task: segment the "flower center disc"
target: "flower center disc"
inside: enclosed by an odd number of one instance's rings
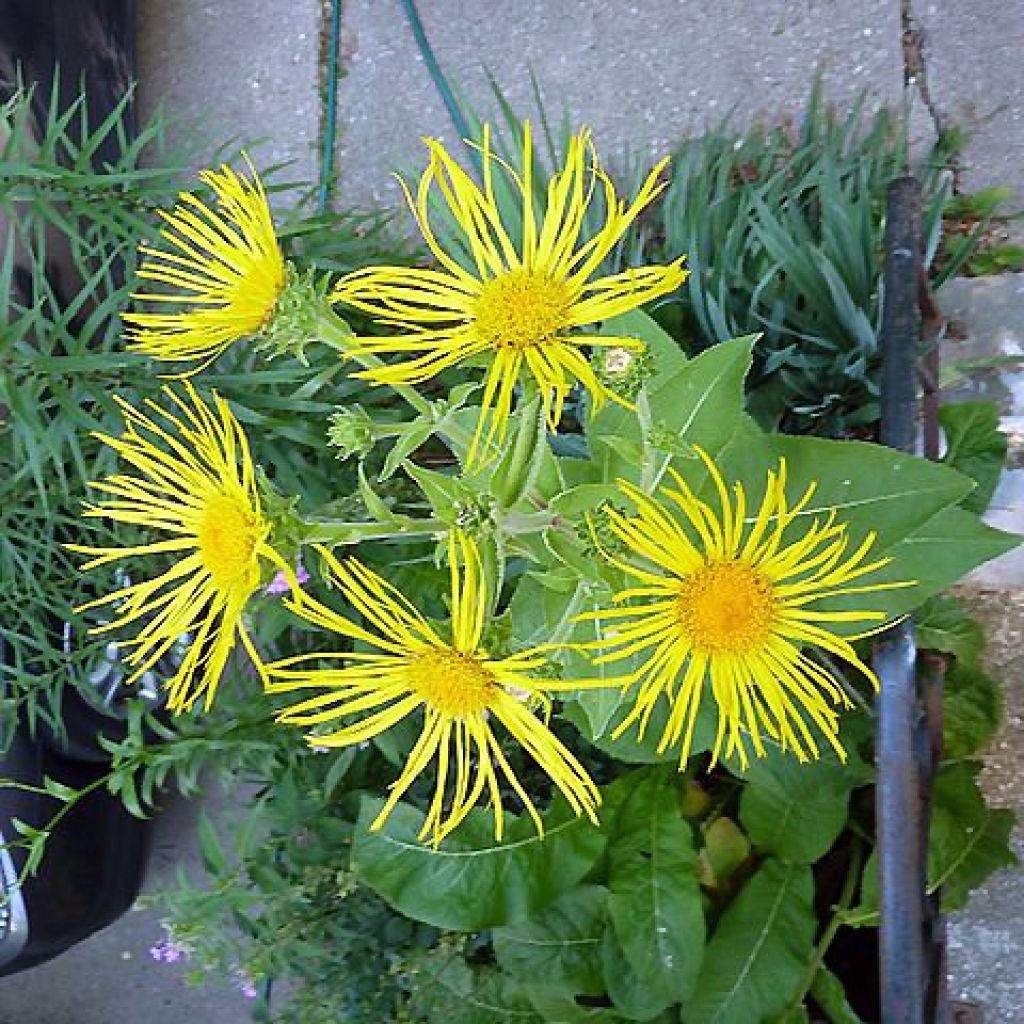
[[[435,709],[443,714],[458,718],[481,712],[490,706],[498,688],[496,678],[472,655],[452,649],[429,651],[417,657],[412,663],[409,670],[411,688]]]
[[[526,271],[512,271],[487,282],[477,302],[475,312],[475,328],[481,340],[496,349],[511,348],[521,350],[542,345],[551,340],[564,328],[567,312],[571,305],[571,296],[564,282],[539,274]]]
[[[718,562],[707,565],[683,580],[677,602],[677,615],[685,633],[697,650],[709,653],[744,654],[761,645],[769,632],[775,617],[773,590],[770,582],[750,566],[737,562]]]
[[[215,494],[206,501],[198,531],[198,545],[204,566],[221,589],[228,589],[242,582],[247,582],[247,577],[256,571],[254,555],[261,531],[261,523],[258,516],[243,498],[224,494]]]

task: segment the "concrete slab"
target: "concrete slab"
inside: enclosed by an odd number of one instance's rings
[[[140,0],[138,7],[138,104],[143,119],[161,104],[176,122],[171,138],[208,139],[210,144],[196,146],[199,164],[206,164],[217,147],[232,139],[249,147],[257,140],[267,140],[255,149],[254,159],[260,166],[289,161],[293,164],[283,179],[316,181],[320,102],[318,88],[320,0],[290,0],[285,4],[271,0],[209,0]]]
[[[608,4],[605,0],[521,0],[506,4],[461,0],[420,0],[418,6],[428,36],[444,71],[475,103],[491,111],[484,68],[491,71],[519,113],[531,113],[531,67],[549,98],[549,111],[556,123],[564,108],[574,124],[591,124],[600,152],[608,159],[624,144],[645,146],[659,156],[688,131],[716,122],[734,107],[740,124],[754,114],[800,113],[816,72],[821,71],[828,97],[845,104],[867,86],[888,102],[898,102],[903,82],[899,9],[891,0],[763,0],[726,0],[713,4],[690,0],[649,0]],[[346,74],[340,88],[342,203],[397,202],[398,194],[388,174],[421,167],[423,134],[458,142],[397,0],[346,0],[343,6],[347,53]]]
[[[989,186],[1007,184],[1016,188],[1015,210],[1024,210],[1024,79],[1020,72],[1020,55],[1024,45],[1024,6],[1012,0],[972,0],[969,4],[950,0],[910,0],[912,19],[923,33],[922,55],[932,100],[939,114],[966,131],[970,139],[963,158],[963,187],[970,191]]]
[[[1024,274],[1006,274],[992,277],[954,280],[938,296],[944,312],[952,321],[951,339],[945,343],[942,354],[944,372],[952,376],[949,392],[951,398],[986,398],[998,401],[1002,412],[1001,426],[1011,442],[1008,462],[986,518],[995,527],[1024,535]],[[982,589],[1024,588],[1024,547],[1020,547],[975,570],[968,579],[969,585]],[[984,361],[1001,360],[1001,364],[984,369],[975,368]]]

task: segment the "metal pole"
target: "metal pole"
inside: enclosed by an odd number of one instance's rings
[[[923,904],[925,888],[923,842],[920,825],[920,786],[914,739],[918,714],[915,679],[916,655],[912,623],[905,621],[890,629],[877,647],[873,663],[882,687],[878,701],[877,796],[881,926],[880,930],[881,1024],[924,1024]],[[884,444],[907,451],[913,449],[915,434],[916,359],[919,327],[918,285],[919,281],[921,202],[919,185],[913,177],[902,177],[890,183],[887,198],[882,336],[881,439]]]

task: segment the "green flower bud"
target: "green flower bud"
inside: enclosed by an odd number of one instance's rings
[[[652,375],[654,370],[653,359],[649,350],[635,351],[622,347],[596,349],[591,360],[599,380],[608,388],[628,401],[634,401],[645,380]]]
[[[267,352],[269,359],[291,353],[304,365],[308,365],[305,348],[319,340],[321,319],[325,310],[330,310],[327,294],[329,282],[325,276],[318,281],[313,270],[301,274],[289,262],[285,269],[285,283],[272,312],[266,323],[252,341],[256,350]]]
[[[361,457],[369,453],[375,442],[374,422],[359,404],[338,409],[330,415],[327,433],[328,444],[337,449],[335,457],[342,461],[355,456]]]

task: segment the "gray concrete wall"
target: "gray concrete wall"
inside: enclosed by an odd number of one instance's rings
[[[531,111],[530,69],[544,86],[550,110],[593,125],[601,151],[613,155],[628,143],[661,154],[676,139],[735,110],[738,125],[758,114],[800,116],[815,75],[820,73],[829,96],[842,106],[867,87],[880,102],[900,102],[905,75],[914,79],[915,122],[928,133],[935,123],[956,123],[972,137],[964,158],[964,185],[970,189],[998,183],[1024,187],[1024,80],[1019,67],[1024,41],[1024,3],[1006,0],[625,0],[418,0],[418,10],[442,67],[476,105],[492,110],[484,72],[490,68],[518,110]],[[139,0],[140,107],[144,115],[161,104],[187,126],[179,134],[207,132],[213,141],[268,139],[258,152],[263,163],[292,159],[294,175],[311,180],[317,174],[323,0]],[[418,50],[399,0],[343,0],[339,108],[341,203],[393,203],[398,195],[389,173],[415,170],[422,161],[421,135],[436,135],[455,143],[453,130]]]

